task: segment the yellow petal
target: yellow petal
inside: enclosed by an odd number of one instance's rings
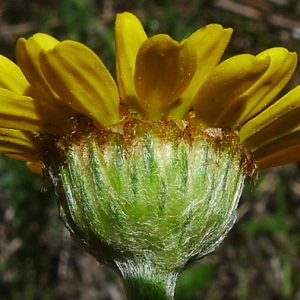
[[[43,169],[39,160],[38,156],[24,153],[18,153],[14,154],[7,154],[7,156],[13,159],[21,160],[26,162],[26,166],[28,167],[30,171],[37,174],[42,175],[44,174]]]
[[[258,160],[256,162],[258,165],[259,169],[263,169],[268,168],[284,165],[293,163],[298,162],[300,161],[300,145],[290,148],[284,149],[278,152]]]
[[[140,22],[137,17],[130,13],[126,12],[117,15],[116,19],[115,28],[116,64],[116,70],[117,80],[120,96],[122,101],[126,102],[130,107],[136,110],[141,110],[141,109],[138,103],[135,89],[134,84],[134,80],[135,64],[138,51],[141,45],[147,38],[147,36]]]
[[[27,162],[26,165],[31,172],[38,174],[42,176],[43,174],[43,169],[40,163],[38,162]]]
[[[277,166],[291,163],[296,162],[300,160],[300,131],[297,131],[280,138],[265,145],[257,149],[254,153],[254,157],[260,168],[265,168]]]
[[[39,33],[34,35],[30,38],[28,40],[21,38],[17,41],[16,50],[18,64],[22,70],[25,76],[33,88],[38,91],[41,96],[49,101],[57,98],[57,96],[50,87],[41,71],[40,64],[40,54],[42,49],[48,50],[53,48],[59,42],[54,38],[48,35],[41,33]]]
[[[52,50],[42,53],[40,61],[43,73],[54,91],[59,95],[62,101],[69,105],[72,109],[93,119],[105,126],[118,122],[119,118],[119,97],[117,88],[113,78],[105,67],[102,62],[94,52],[82,44],[72,41],[65,41],[56,45]]]
[[[6,154],[6,156],[11,158],[27,162],[38,163],[39,161],[39,159],[37,155],[35,154],[19,153],[12,153],[10,154]]]
[[[4,128],[0,128],[0,153],[8,154],[8,153],[12,154],[13,153],[19,153],[36,154],[40,146],[39,141],[34,139],[34,137],[31,132],[28,132],[20,130],[16,130]]]
[[[260,59],[248,54],[243,54],[232,57],[226,60],[217,66],[209,78],[198,92],[195,99],[194,105],[195,115],[198,123],[206,126],[227,127],[231,126],[222,120],[222,115],[227,108],[230,107],[231,103],[259,79],[266,70],[268,68],[270,59],[268,57]],[[236,118],[236,115],[231,117]]]
[[[238,99],[227,112],[228,118],[237,111],[239,112],[239,118],[236,118],[232,123],[232,127],[236,127],[252,117],[269,105],[282,89],[290,79],[293,74],[297,64],[297,57],[296,53],[288,52],[288,49],[278,47],[266,50],[257,55],[257,58],[262,59],[269,56],[271,59],[269,68],[258,81]]]
[[[30,148],[34,151],[36,151],[37,147],[36,146],[38,142],[39,141],[34,138],[34,136],[31,132],[20,130],[9,129],[5,128],[0,128],[0,139],[1,141],[5,141],[9,143],[12,143],[29,148]]]
[[[255,149],[269,142],[282,136],[298,130],[300,129],[300,85],[292,90],[272,105],[263,111],[254,118],[250,120],[241,128],[239,133],[242,143],[251,149]]]
[[[15,93],[20,95],[24,94],[27,89],[29,88],[29,84],[19,67],[17,65],[7,58],[1,55],[0,56],[1,75],[0,78],[0,88],[4,88],[10,90]]]
[[[5,141],[0,140],[0,153],[5,154],[22,154],[26,153],[26,154],[30,153],[31,149],[29,148],[28,148]]]
[[[0,127],[14,129],[38,132],[53,134],[59,136],[66,133],[69,129],[63,114],[60,118],[60,113],[56,110],[56,106],[49,110],[49,106],[44,106],[42,101],[37,101],[29,96],[19,96],[8,90],[0,88],[1,107],[0,114]]]
[[[159,120],[163,118],[168,109],[180,96],[187,87],[192,79],[196,69],[196,56],[194,51],[192,51],[187,43],[180,44],[172,39],[167,35],[156,35],[150,38],[143,43],[140,48],[137,56],[135,73],[134,78],[135,87],[138,97],[138,99],[144,110],[144,117],[148,119]]]
[[[229,42],[232,32],[232,28],[225,29],[221,26],[217,24],[211,24],[200,29],[195,32],[183,42],[187,43],[190,48],[194,50],[197,56],[197,66],[195,74],[192,80],[187,88],[181,96],[181,102],[169,112],[169,119],[182,119],[186,113],[191,107],[194,99],[198,91],[207,78],[208,78],[212,71],[219,62]]]

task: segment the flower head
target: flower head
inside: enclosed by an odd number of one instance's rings
[[[16,49],[18,66],[1,55],[0,90],[0,152],[15,158],[25,160],[33,170],[46,172],[52,180],[59,198],[60,213],[67,227],[80,245],[99,260],[117,269],[125,281],[141,279],[167,286],[167,294],[173,296],[173,281],[184,267],[210,252],[221,242],[236,220],[236,209],[246,176],[255,177],[257,166],[265,168],[300,160],[300,124],[299,120],[300,88],[296,88],[278,100],[274,100],[292,76],[297,63],[297,55],[283,48],[273,48],[256,55],[244,54],[235,56],[220,62],[233,30],[212,24],[200,29],[179,43],[166,34],[159,34],[148,38],[139,20],[129,12],[116,16],[116,82],[95,53],[80,43],[73,41],[58,41],[49,35],[38,33],[27,40],[23,38],[18,40]]]

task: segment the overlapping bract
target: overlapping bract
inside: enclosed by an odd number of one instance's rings
[[[148,38],[139,20],[129,12],[117,15],[115,28],[116,38],[116,82],[97,55],[87,47],[75,41],[66,41],[60,42],[48,35],[39,33],[26,40],[22,38],[17,41],[17,65],[5,57],[0,56],[0,93],[1,97],[0,114],[0,152],[35,164],[39,162],[43,139],[49,137],[59,138],[71,132],[74,119],[81,115],[87,116],[98,126],[109,126],[119,122],[121,117],[119,111],[120,104],[128,109],[128,114],[133,112],[135,117],[155,121],[187,118],[199,127],[228,127],[239,132],[241,142],[253,152],[258,163],[261,168],[294,162],[300,160],[300,120],[299,116],[300,98],[300,89],[297,87],[277,101],[273,101],[292,76],[297,63],[297,56],[283,48],[275,48],[269,49],[255,56],[248,54],[234,56],[220,63],[221,58],[228,44],[232,31],[214,23],[198,30],[186,39],[179,43],[163,33]]]

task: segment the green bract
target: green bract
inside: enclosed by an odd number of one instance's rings
[[[133,277],[152,278],[152,271],[165,273],[167,277],[178,273],[189,264],[196,261],[219,245],[236,220],[236,210],[243,186],[244,178],[256,169],[251,156],[238,142],[237,136],[228,130],[209,128],[204,130],[191,126],[186,122],[159,122],[128,120],[123,123],[100,130],[93,130],[91,124],[56,143],[61,157],[55,157],[53,164],[56,168],[50,167],[51,177],[56,186],[62,218],[77,241],[99,261],[109,265],[121,272],[124,277]],[[139,274],[139,272],[149,272],[149,274]],[[169,281],[161,275],[163,281]]]

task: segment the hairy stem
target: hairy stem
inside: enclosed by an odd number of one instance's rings
[[[174,299],[174,295],[176,283],[179,273],[180,272],[175,271],[165,270],[158,266],[153,265],[152,263],[147,260],[138,262],[134,261],[117,263],[118,270],[121,274],[127,300],[170,300]]]

